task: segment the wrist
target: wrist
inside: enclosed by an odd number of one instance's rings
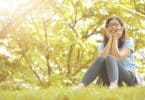
[[[114,37],[113,38],[114,40],[118,40],[120,38]]]
[[[114,37],[109,37],[109,40],[112,40],[113,38]]]
[[[118,38],[114,38],[112,39],[115,43],[115,41],[118,42]]]

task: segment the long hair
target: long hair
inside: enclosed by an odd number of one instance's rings
[[[118,48],[122,48],[121,47],[123,44],[126,38],[126,35],[125,28],[123,28],[123,32],[121,37],[119,39],[118,44]],[[107,28],[110,21],[114,19],[118,20],[119,24],[123,27],[124,27],[124,25],[122,21],[117,17],[111,17],[107,19],[106,22],[105,27]],[[104,39],[103,42],[105,47],[108,41],[108,39],[105,35],[104,33]]]

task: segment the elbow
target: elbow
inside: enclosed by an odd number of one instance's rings
[[[119,61],[123,60],[124,58],[124,57],[118,54],[114,55],[116,54],[111,55],[113,56]]]
[[[106,55],[101,53],[97,56],[100,57],[106,58]]]
[[[124,57],[120,55],[118,55],[117,59],[120,61],[124,59]]]
[[[124,60],[121,58],[117,58],[118,61]]]

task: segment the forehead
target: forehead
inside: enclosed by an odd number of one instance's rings
[[[116,19],[112,19],[112,21],[111,19],[109,23],[118,23],[119,25],[119,21]]]

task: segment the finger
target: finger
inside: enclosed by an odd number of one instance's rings
[[[120,30],[118,29],[116,33],[116,34],[120,34]]]
[[[122,28],[118,30],[118,33],[122,33],[123,31],[123,27],[120,27]]]

